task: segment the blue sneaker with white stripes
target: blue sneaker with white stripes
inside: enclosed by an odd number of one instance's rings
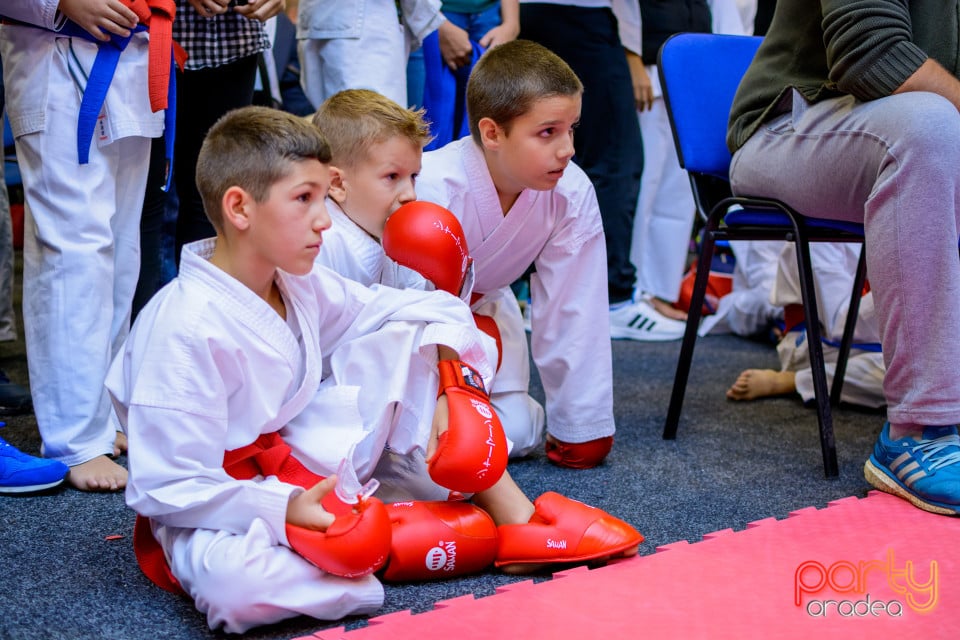
[[[879,490],[904,498],[919,508],[935,513],[947,515],[960,515],[960,437],[957,426],[925,427],[921,439],[907,438],[892,440],[889,435],[890,424],[886,423],[880,433],[872,454],[863,467],[866,480]]]
[[[24,453],[0,437],[0,493],[23,493],[40,491],[52,488],[62,483],[69,471],[68,467],[60,461],[35,457]]]

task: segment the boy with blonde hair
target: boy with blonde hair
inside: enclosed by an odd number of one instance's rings
[[[420,171],[423,147],[430,141],[429,129],[422,112],[405,108],[386,97],[370,90],[356,89],[339,92],[324,102],[312,120],[321,129],[331,146],[331,186],[328,206],[333,224],[327,233],[318,261],[343,275],[369,286],[376,283],[402,288],[434,288],[434,283],[385,254],[382,240],[386,221],[402,206],[416,200],[416,180]],[[497,374],[490,389],[490,397],[511,444],[510,457],[523,457],[543,442],[544,416],[542,406],[528,395],[526,386],[503,386]],[[472,294],[472,270],[468,270],[463,288],[454,293],[469,302]],[[411,253],[429,251],[427,247],[410,247]],[[513,339],[525,339],[521,330]]]
[[[611,355],[605,238],[595,191],[587,175],[573,163],[573,131],[580,118],[583,85],[567,64],[546,48],[522,39],[491,48],[478,62],[467,85],[467,104],[471,135],[425,154],[418,189],[421,198],[447,207],[459,217],[474,261],[476,294],[482,294],[472,310],[493,316],[503,337],[503,359],[496,381],[504,389],[527,391],[529,383],[528,351],[521,312],[510,285],[531,268],[531,351],[546,393],[547,457],[558,465],[584,469],[600,464],[612,447],[614,431]]]
[[[373,612],[383,601],[383,588],[372,573],[383,566],[423,567],[422,550],[410,552],[410,535],[400,540],[404,527],[392,525],[369,483],[385,446],[400,455],[450,442],[462,428],[454,418],[463,392],[482,405],[482,383],[443,382],[444,363],[489,380],[492,370],[466,305],[449,294],[362,286],[314,263],[330,221],[324,200],[330,183],[329,148],[317,129],[298,117],[266,108],[250,107],[229,112],[209,131],[198,160],[197,183],[218,236],[185,246],[179,276],[161,290],[142,311],[106,382],[129,443],[127,503],[141,516],[137,549],[142,568],[159,583],[189,593],[212,627],[236,633],[301,614],[326,619]],[[548,562],[574,562],[634,553],[642,537],[631,527],[599,510],[548,493],[532,505],[505,472],[492,485],[475,493],[468,516],[495,522],[495,563],[508,569]],[[545,549],[545,537],[571,539],[567,550]],[[559,517],[544,520],[543,506],[559,512]],[[417,499],[418,484],[410,482],[408,499]],[[411,419],[418,409],[431,405],[434,410]],[[438,360],[442,351],[462,360]],[[419,541],[439,539],[429,530]]]
[[[423,289],[426,283],[420,275],[399,265],[384,254],[380,241],[387,218],[401,206],[416,199],[415,181],[420,169],[422,149],[430,139],[429,127],[422,117],[423,112],[406,109],[380,93],[365,89],[349,89],[337,93],[322,103],[311,120],[319,128],[331,147],[331,185],[327,203],[332,223],[317,261],[345,276],[368,286],[377,283],[400,288],[412,287]]]

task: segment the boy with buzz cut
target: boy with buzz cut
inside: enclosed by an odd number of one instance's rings
[[[421,111],[411,110],[376,92],[364,88],[340,91],[322,103],[312,121],[320,128],[331,147],[331,187],[327,204],[333,225],[325,234],[318,262],[345,276],[368,286],[376,283],[401,288],[431,288],[436,284],[385,254],[382,240],[387,220],[405,204],[408,215],[429,216],[433,213],[428,209],[418,213],[410,209],[417,196],[415,184],[420,171],[423,147],[430,141],[430,131]],[[490,389],[490,398],[511,444],[510,456],[515,458],[527,455],[543,442],[544,415],[542,406],[528,395],[527,385],[508,384],[515,376],[501,376],[497,373]],[[468,302],[471,296],[472,274],[470,269],[461,290],[454,293]],[[408,247],[410,253],[424,253],[436,247]],[[522,328],[512,341],[525,340]]]
[[[467,106],[471,135],[424,155],[422,172],[417,184],[419,198],[445,206],[459,217],[474,261],[475,278],[474,293],[483,295],[473,305],[473,311],[493,315],[503,336],[503,362],[497,374],[497,384],[526,389],[529,383],[528,356],[521,312],[509,286],[531,269],[531,349],[546,394],[546,450],[549,460],[563,467],[588,468],[600,464],[612,447],[614,431],[611,352],[605,240],[597,198],[588,176],[573,163],[573,134],[580,117],[582,84],[567,64],[544,47],[526,40],[517,40],[493,48],[478,61],[467,84]]]
[[[374,612],[385,597],[375,570],[402,581],[426,576],[424,558],[440,539],[467,544],[477,531],[487,531],[476,567],[493,560],[506,570],[632,555],[642,538],[632,527],[599,510],[548,492],[533,505],[505,472],[505,443],[482,389],[492,370],[466,304],[447,293],[362,286],[314,263],[330,220],[324,202],[330,185],[329,148],[319,130],[297,116],[262,107],[247,107],[227,113],[209,130],[198,159],[197,184],[217,237],[185,245],[178,277],[158,292],[142,311],[107,377],[107,388],[129,443],[127,504],[139,514],[133,542],[142,569],[156,584],[190,595],[211,626],[235,633],[303,614],[325,620]],[[451,491],[476,491],[471,502],[411,502],[386,506],[375,497],[374,471],[386,447],[401,456],[417,448],[430,451]],[[479,424],[488,438],[478,456],[471,430]],[[416,478],[410,482],[408,500],[418,500]],[[456,571],[471,554],[456,553]],[[560,551],[546,541],[569,540]],[[409,416],[433,404],[416,422]]]

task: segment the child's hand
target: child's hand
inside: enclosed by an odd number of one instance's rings
[[[202,16],[208,18],[224,13],[229,9],[230,0],[188,0],[189,4]]]
[[[286,4],[286,0],[248,0],[247,4],[238,4],[234,6],[234,11],[250,19],[254,19],[263,22],[285,10]]]
[[[439,395],[436,409],[433,417],[431,435],[427,445],[426,456],[426,460],[428,463],[436,452],[439,435],[448,429],[449,414],[446,394]],[[445,345],[438,344],[438,360],[459,360],[459,354],[453,349]]]
[[[61,0],[59,7],[60,12],[100,41],[108,41],[111,33],[121,37],[126,37],[130,35],[132,29],[138,24],[139,20],[136,14],[120,0]]]
[[[428,464],[437,451],[439,435],[448,429],[449,416],[447,396],[445,394],[438,397],[437,406],[433,417],[431,433],[426,452],[426,460]]]
[[[636,107],[638,111],[651,110],[654,102],[652,83],[647,72],[641,57],[635,53],[625,49],[626,57],[630,73],[635,102]]]
[[[469,64],[472,58],[472,46],[467,31],[447,20],[440,24],[438,31],[439,45],[442,59],[449,68],[454,71],[458,68]]]
[[[324,531],[334,522],[335,517],[324,509],[321,505],[321,501],[328,493],[334,489],[337,479],[335,474],[319,482],[309,489],[291,498],[288,504],[286,515],[286,523],[308,529]]]
[[[486,50],[490,48],[516,39],[519,34],[519,24],[507,23],[502,23],[489,31],[479,40],[479,44]]]

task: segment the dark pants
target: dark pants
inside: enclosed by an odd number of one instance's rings
[[[141,217],[140,230],[141,257],[139,278],[133,300],[131,321],[135,319],[139,312],[163,284],[162,261],[162,246],[164,214],[169,194],[163,190],[167,170],[166,161],[165,137],[161,136],[152,140],[150,162]]]
[[[179,74],[175,149],[174,156],[174,177],[180,204],[176,227],[176,258],[179,264],[180,250],[185,243],[214,236],[215,232],[205,214],[195,182],[196,164],[202,142],[209,128],[222,116],[230,110],[252,104],[257,68],[258,55],[253,55],[219,67],[188,71]]]
[[[631,79],[624,52],[618,36],[616,19],[610,10],[539,3],[523,3],[520,10],[521,37],[538,42],[554,52],[570,66],[584,85],[581,121],[574,138],[575,161],[589,176],[596,190],[606,238],[610,303],[621,302],[631,297],[635,283],[635,269],[630,260],[630,245],[643,165],[642,145]]]

